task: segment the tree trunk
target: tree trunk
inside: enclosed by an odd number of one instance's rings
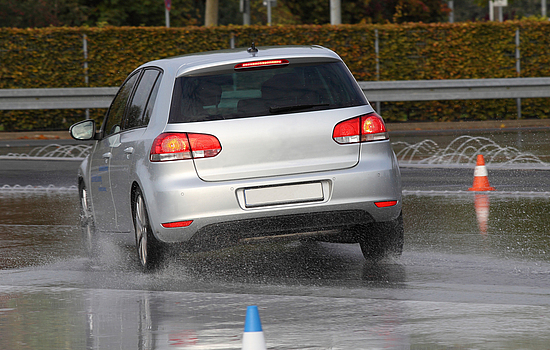
[[[218,10],[219,0],[206,0],[205,19],[205,26],[209,27],[210,26],[217,26],[218,24]]]

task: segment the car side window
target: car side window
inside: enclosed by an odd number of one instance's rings
[[[146,126],[149,120],[153,104],[156,97],[155,87],[158,92],[158,86],[160,71],[153,69],[146,69],[144,72],[128,107],[126,115],[126,120],[123,129],[135,128],[136,127]]]
[[[131,95],[132,90],[135,83],[141,72],[137,72],[131,76],[127,80],[120,89],[112,103],[107,115],[105,124],[104,125],[104,130],[103,137],[108,136],[116,133],[121,131],[125,108],[127,104],[128,100]]]
[[[159,73],[152,91],[147,104],[146,110],[143,117],[143,125],[148,125],[156,99],[159,90],[160,84],[162,77],[163,73]]]

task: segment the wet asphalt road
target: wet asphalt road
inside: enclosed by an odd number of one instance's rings
[[[32,161],[0,159],[0,187],[5,185],[12,186],[47,186],[52,185],[56,187],[68,187],[77,185],[76,176],[80,161],[70,160],[61,160],[57,161],[47,160],[38,160]],[[428,191],[432,190],[439,191],[466,191],[472,186],[473,174],[473,167],[444,168],[430,167],[413,167],[405,165],[401,168],[403,189],[407,191]],[[534,191],[541,192],[550,191],[550,170],[530,169],[499,168],[488,166],[491,185],[502,191],[516,191],[527,192]]]
[[[177,254],[158,273],[147,275],[136,270],[133,249],[107,241],[101,241],[101,255],[89,259],[81,245],[78,227],[78,203],[76,190],[35,191],[0,190],[0,349],[240,349],[244,317],[247,305],[258,305],[268,349],[547,349],[550,339],[550,242],[548,235],[550,199],[550,172],[538,170],[489,170],[491,184],[498,190],[483,197],[466,191],[472,184],[473,169],[403,168],[405,248],[402,258],[373,265],[364,261],[357,245],[276,242],[242,246],[210,252]],[[0,184],[67,187],[76,184],[74,174],[79,162],[23,161],[0,160]]]

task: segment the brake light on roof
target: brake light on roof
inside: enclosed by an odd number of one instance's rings
[[[334,127],[333,134],[333,139],[340,144],[347,144],[381,140],[385,140],[389,138],[383,119],[377,113],[370,113],[365,115],[346,120],[339,123]]]
[[[157,137],[154,141],[150,151],[150,161],[157,162],[192,159],[207,158],[214,157],[221,152],[221,145],[218,139],[214,135],[191,133],[163,133]]]
[[[285,59],[274,59],[272,60],[265,60],[240,63],[234,66],[235,71],[236,70],[254,68],[264,68],[276,66],[281,66],[288,65],[289,61]]]

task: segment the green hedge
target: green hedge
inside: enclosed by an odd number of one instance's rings
[[[248,47],[253,40],[260,46],[279,45],[318,44],[334,50],[343,58],[359,81],[388,80],[496,78],[516,78],[515,33],[518,28],[521,34],[521,77],[550,76],[550,23],[546,21],[509,21],[502,23],[491,22],[446,24],[361,25],[319,26],[248,26],[165,28],[135,27],[13,29],[0,28],[0,88],[81,87],[86,86],[84,69],[83,36],[87,36],[88,58],[88,87],[118,86],[131,71],[142,63],[150,60],[189,53],[229,48],[232,36],[237,47]],[[395,121],[508,119],[516,117],[516,100],[481,100],[477,101],[441,101],[410,103],[382,103],[382,113],[387,120]],[[0,122],[6,130],[45,129],[62,129],[84,116],[84,111],[0,111]],[[550,102],[546,99],[531,99],[522,101],[524,118],[547,118],[550,114]],[[375,37],[377,32],[379,40],[379,72],[376,71]],[[94,110],[91,117],[100,120],[105,110]]]

